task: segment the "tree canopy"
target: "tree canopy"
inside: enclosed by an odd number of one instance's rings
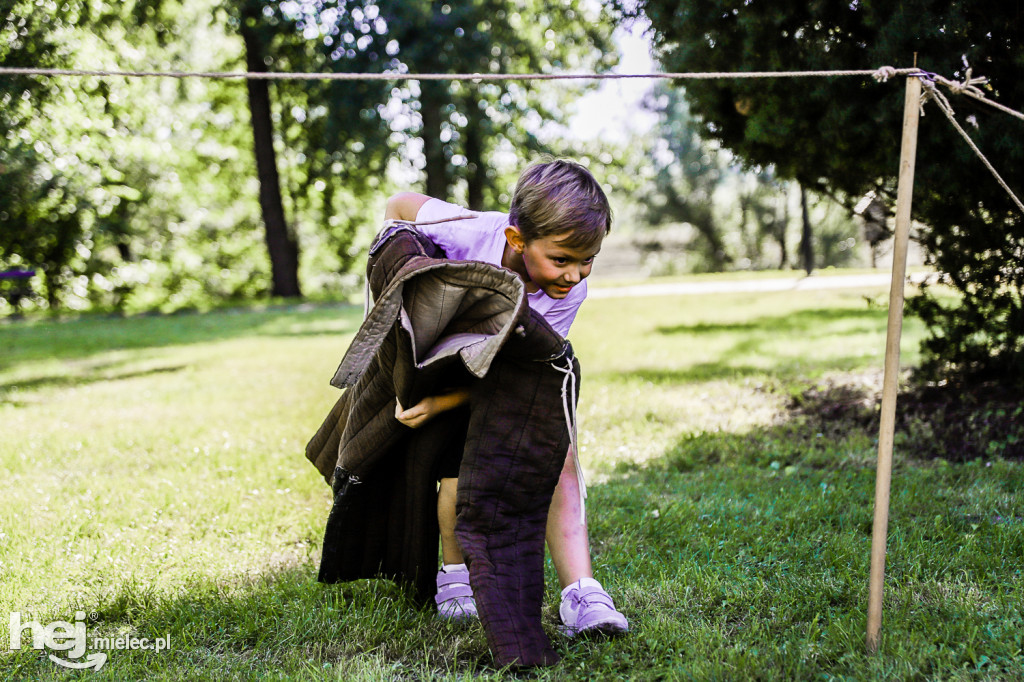
[[[560,120],[557,97],[577,94],[574,88],[558,88],[541,95],[525,85],[472,84],[369,81],[262,81],[251,89],[237,80],[3,77],[0,88],[0,268],[36,269],[31,307],[180,308],[212,300],[298,293],[295,270],[308,293],[338,292],[355,282],[363,244],[379,219],[383,196],[393,187],[428,180],[427,190],[451,199],[457,188],[473,206],[499,203],[508,180],[499,156],[522,158],[545,147],[534,136],[540,121]],[[604,9],[546,8],[535,0],[475,0],[465,3],[383,0],[222,1],[110,0],[0,0],[0,65],[145,70],[356,72],[458,71],[513,72],[599,67],[615,61],[607,42],[613,25]]]
[[[969,71],[988,78],[987,96],[1020,111],[1024,102],[1024,12],[1014,3],[954,3],[947,0],[916,0],[893,3],[874,0],[833,0],[764,2],[753,0],[640,0],[637,7],[650,19],[661,60],[669,71],[780,71],[876,68],[885,65],[918,67],[961,81]],[[960,296],[955,304],[929,293],[911,302],[933,331],[926,343],[927,367],[936,376],[952,373],[994,377],[1024,385],[1024,267],[1024,218],[944,118],[933,107],[920,128],[913,215],[921,224],[918,234],[930,261]],[[867,78],[806,79],[783,79],[686,81],[686,96],[707,137],[715,138],[751,166],[774,166],[780,175],[843,198],[851,205],[871,189],[892,203],[895,197],[903,96],[891,82],[883,86]],[[1024,188],[1024,124],[966,97],[951,100],[976,143],[1014,188]]]
[[[618,55],[611,49],[612,15],[603,7],[552,6],[537,0],[476,0],[456,3],[396,0],[380,0],[378,4],[387,23],[396,61],[408,72],[477,73],[546,73],[565,69],[600,70],[615,64]],[[465,181],[468,206],[481,210],[487,201],[497,203],[503,188],[491,160],[496,150],[551,151],[534,136],[540,122],[564,122],[561,105],[580,93],[581,88],[560,84],[555,97],[552,90],[541,91],[528,81],[510,84],[421,81],[409,87],[396,88],[396,93],[413,111],[407,126],[396,129],[422,143],[426,194],[439,197],[450,197],[454,183]]]

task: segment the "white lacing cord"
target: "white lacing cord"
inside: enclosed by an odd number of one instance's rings
[[[553,362],[550,366],[564,375],[561,392],[563,409],[570,440],[570,451],[572,456],[576,458],[575,465],[578,485],[580,514],[580,524],[585,526],[586,520],[585,502],[587,495],[586,484],[578,452],[578,440],[576,410],[576,378],[573,369],[573,360],[571,355],[566,358],[567,368],[562,367]]]

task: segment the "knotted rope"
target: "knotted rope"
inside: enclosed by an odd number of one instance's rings
[[[891,66],[882,66],[873,73],[872,76],[877,82],[884,83],[889,79],[896,76],[898,72],[896,68]]]
[[[984,77],[973,77],[973,70],[968,66],[963,82],[947,79],[937,74],[919,70],[911,75],[921,79],[924,90],[922,97],[922,105],[929,101],[935,101],[940,109],[998,182],[1024,214],[1024,205],[1003,179],[955,118],[954,110],[947,99],[938,89],[934,83],[939,83],[947,87],[952,93],[968,96],[1023,120],[1024,114],[988,99],[979,86],[987,84],[989,80]],[[874,78],[880,82],[884,82],[899,72],[892,67],[884,66],[875,71]]]
[[[938,74],[921,71],[918,75],[928,80],[942,84],[955,94],[961,94],[967,96],[1019,119],[1024,120],[1024,113],[1018,111],[987,98],[982,89],[976,86],[987,84],[989,80],[983,77],[972,78],[972,68],[967,68],[964,81],[960,82],[948,79]]]
[[[988,83],[987,77],[972,78],[972,70],[968,68],[963,82],[959,83],[922,71],[920,75],[924,91],[922,97],[922,106],[929,101],[934,101],[942,112],[975,153],[999,184],[1007,193],[1022,213],[1024,213],[1024,203],[1017,196],[955,118],[955,113],[948,100],[936,86],[934,82],[939,82],[949,88],[954,93],[967,95],[979,100],[991,103],[976,85]],[[1023,119],[1024,115],[1008,110],[1012,113]]]

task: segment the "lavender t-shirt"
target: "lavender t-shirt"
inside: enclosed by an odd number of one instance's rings
[[[506,243],[504,231],[509,224],[507,214],[499,212],[472,212],[462,207],[432,198],[420,207],[416,218],[417,222],[431,222],[466,215],[472,218],[416,226],[418,230],[443,249],[448,258],[454,260],[476,260],[500,266]],[[585,279],[570,290],[565,299],[553,299],[541,290],[527,294],[528,305],[542,315],[557,333],[566,338],[577,312],[587,295],[587,284]]]

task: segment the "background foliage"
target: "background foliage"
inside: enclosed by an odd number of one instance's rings
[[[308,294],[336,296],[354,288],[362,247],[390,190],[426,179],[428,191],[449,199],[454,191],[475,207],[505,200],[509,176],[526,157],[553,148],[535,137],[536,121],[562,121],[561,105],[581,92],[580,88],[534,93],[533,88],[403,82],[281,81],[270,85],[272,140],[283,218],[278,220],[254,201],[260,189],[253,157],[252,111],[238,80],[0,79],[2,149],[0,163],[5,189],[0,207],[0,268],[35,267],[36,306],[135,310],[158,306],[169,309],[264,296],[271,291],[269,270],[282,268],[297,268]],[[615,62],[609,43],[611,16],[602,10],[545,11],[540,22],[525,19],[541,12],[537,3],[480,1],[453,5],[431,2],[294,2],[191,0],[184,3],[142,0],[119,3],[77,0],[66,13],[47,0],[23,0],[0,5],[5,47],[0,47],[0,65],[133,68],[139,70],[245,70],[247,52],[258,51],[267,70],[323,72],[434,71],[548,71],[565,67],[595,69]],[[283,231],[291,256],[262,247],[262,223]]]
[[[917,0],[896,2],[829,0],[814,2],[737,3],[724,0],[641,0],[639,6],[652,23],[659,54],[667,71],[805,70],[867,68],[916,65],[951,78],[964,79],[969,69],[990,79],[986,94],[1019,111],[1024,103],[1023,54],[1024,14],[1016,3],[955,3],[939,0]],[[1024,218],[947,121],[933,109],[920,129],[913,210],[929,260],[961,297],[953,305],[928,295],[913,305],[931,327],[926,368],[937,376],[949,370],[1024,384],[1024,267]],[[780,176],[829,193],[852,206],[869,189],[894,201],[902,107],[892,88],[854,79],[701,80],[687,85],[687,101],[702,122],[702,134],[721,143],[749,165],[773,165]],[[1024,124],[965,97],[952,101],[976,142],[1012,187],[1024,188],[1024,147],[1018,144]]]
[[[605,181],[623,218],[616,227],[646,254],[646,268],[656,273],[845,265],[863,263],[861,226],[849,209],[870,189],[892,208],[901,107],[895,88],[860,79],[720,80],[658,86],[647,99],[657,125],[625,141],[579,140],[568,113],[588,87],[515,83],[283,81],[265,84],[267,132],[255,131],[253,101],[239,81],[101,78],[0,78],[0,269],[35,269],[22,309],[172,310],[281,295],[338,298],[356,290],[364,247],[389,192],[410,187],[478,208],[505,209],[518,168],[544,151],[581,158]],[[617,60],[612,33],[628,12],[614,4],[550,8],[532,0],[478,0],[462,3],[387,0],[183,1],[1,0],[0,65],[206,70],[345,71],[540,72],[609,69]],[[985,8],[928,0],[891,4],[835,1],[731,4],[720,0],[644,1],[628,9],[647,15],[663,67],[673,70],[799,70],[904,65],[915,52],[922,67],[960,79],[970,65],[991,79],[989,94],[1013,108],[1022,104],[1021,14],[1011,3]],[[1024,374],[1024,267],[1024,221],[941,117],[929,115],[921,129],[915,211],[927,259],[960,294],[956,300],[927,295],[910,302],[932,329],[925,366],[932,376],[973,375],[1020,385]],[[955,101],[963,121],[1013,187],[1024,186],[1019,124],[970,101]],[[257,170],[253,148],[272,153],[276,180]],[[6,282],[0,289],[0,315],[15,312]],[[280,286],[282,270],[293,271],[294,288]]]

